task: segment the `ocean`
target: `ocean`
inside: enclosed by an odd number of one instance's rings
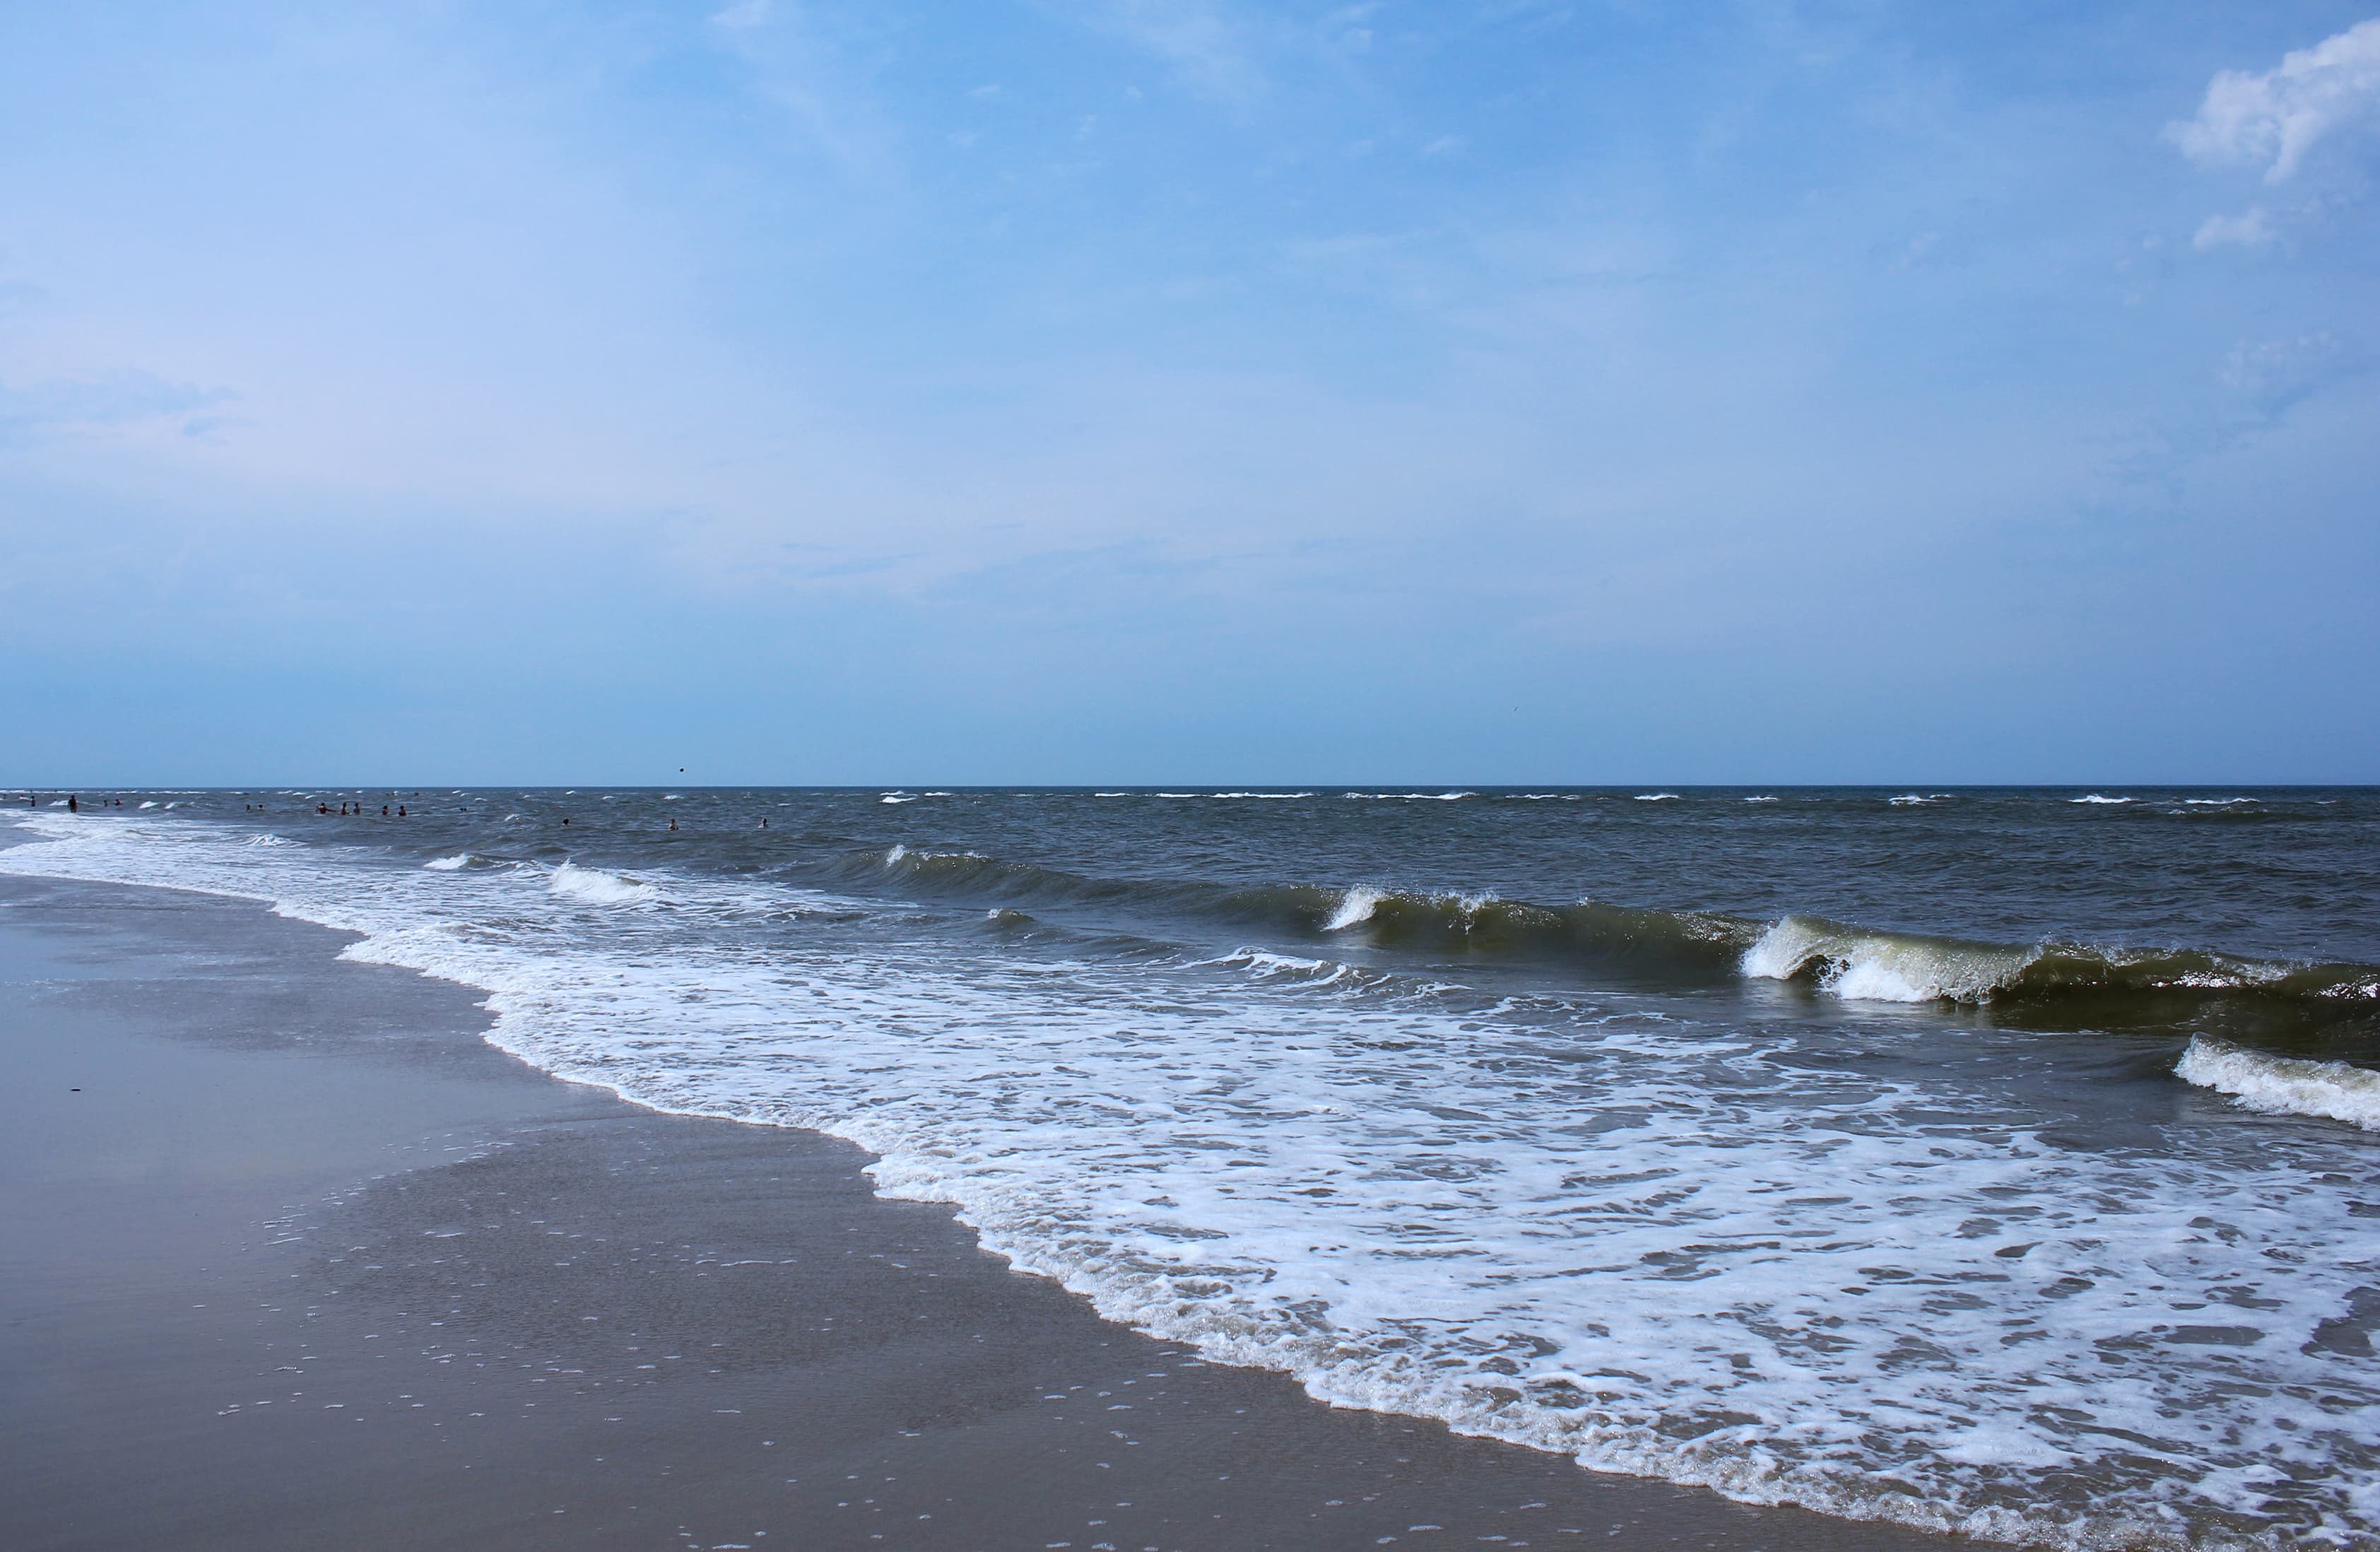
[[[953,1203],[989,1247],[1089,1297],[1102,1314],[1231,1362],[1288,1371],[1314,1394],[1755,1501],[2059,1547],[2380,1546],[2380,793],[2368,789],[1414,789],[1325,787],[1240,791],[420,790],[125,793],[69,814],[51,794],[1,797],[0,871],[239,895],[358,936],[345,954],[483,988],[500,1046],[543,1069],[662,1109],[830,1132],[872,1149],[883,1194]]]

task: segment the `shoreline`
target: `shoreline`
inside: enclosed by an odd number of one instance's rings
[[[1585,1471],[1566,1458],[1452,1434],[1435,1422],[1325,1406],[1278,1372],[1228,1367],[1099,1318],[1085,1300],[984,1252],[948,1206],[876,1197],[859,1148],[816,1133],[662,1114],[548,1075],[490,1046],[476,993],[406,971],[334,960],[347,935],[273,916],[264,905],[175,891],[0,878],[0,1004],[8,1010],[0,1161],[18,1185],[0,1206],[8,1408],[0,1418],[0,1537],[15,1547],[653,1546],[1218,1548],[1663,1543],[1706,1548],[1939,1548],[1948,1538]]]

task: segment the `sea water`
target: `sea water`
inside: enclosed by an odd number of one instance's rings
[[[1754,1500],[2058,1546],[2380,1544],[2380,795],[2370,792],[1286,789],[1219,791],[313,791],[128,794],[123,808],[0,810],[0,870],[237,894],[361,936],[346,953],[486,989],[497,1044],[552,1072],[672,1111],[827,1130],[873,1149],[882,1193],[953,1203],[991,1248],[1088,1296],[1108,1317],[1297,1377],[1312,1393]]]

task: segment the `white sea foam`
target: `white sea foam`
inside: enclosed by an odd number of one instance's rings
[[[892,793],[880,795],[880,804],[892,805],[906,804],[917,800],[913,794]]]
[[[2342,1062],[2295,1059],[2255,1051],[2200,1035],[2192,1038],[2174,1072],[2187,1082],[2230,1095],[2243,1107],[2265,1113],[2302,1115],[2346,1122],[2368,1131],[2380,1131],[2380,1073]]]
[[[1339,931],[1368,920],[1384,896],[1383,891],[1373,888],[1354,887],[1345,891],[1324,928],[1325,931]]]
[[[1776,803],[1780,800],[1776,796],[1768,794],[1748,795],[1742,800],[1747,803],[1759,804]]]
[[[596,904],[622,904],[651,900],[657,891],[649,884],[597,868],[586,867],[565,860],[550,874],[547,886],[551,894]]]
[[[2190,798],[2182,800],[2187,806],[2220,807],[2256,803],[2258,799],[2247,796],[2236,796],[2220,798]]]
[[[2114,796],[2099,794],[2095,793],[2068,800],[2070,804],[2082,805],[2103,805],[2111,806],[2131,804],[2138,800],[2130,796]]]
[[[1387,793],[1346,792],[1342,796],[1350,799],[1397,801],[1458,801],[1477,795],[1473,792],[1466,790],[1437,793]]]
[[[423,868],[437,871],[455,871],[468,867],[472,859],[468,853],[459,853],[454,855],[433,858],[422,864]]]
[[[1912,793],[1894,796],[1888,801],[1894,806],[1921,806],[1947,800],[1953,794],[1926,794]]]
[[[2312,1186],[2338,1158],[2321,1135],[2202,1127],[2165,1152],[2078,1150],[1995,1086],[1850,1068],[1806,1025],[1745,1032],[1640,1010],[1640,1000],[1529,1002],[1512,1018],[1392,978],[1257,949],[1206,965],[1050,958],[1013,935],[888,939],[820,892],[668,873],[671,911],[589,912],[541,889],[540,871],[396,867],[337,847],[249,848],[197,820],[91,825],[42,816],[17,820],[37,842],[0,852],[0,869],[270,898],[283,913],[362,934],[346,957],[413,967],[488,990],[495,1043],[549,1070],[668,1110],[825,1129],[871,1149],[884,1194],[954,1203],[989,1247],[1087,1295],[1102,1313],[1231,1361],[1287,1370],[1322,1399],[1442,1419],[1460,1430],[1570,1453],[1590,1466],[1709,1485],[1736,1497],[2067,1547],[2368,1545],[2380,1529],[2370,1363],[2314,1340],[2373,1279],[2374,1239],[2345,1190]],[[1960,1037],[1999,1064],[2021,1047],[1976,1029]]]
[[[1641,802],[1678,801],[1680,794],[1673,793],[1654,793],[1636,794],[1635,800]]]
[[[138,806],[142,809],[152,809],[157,806],[156,803],[152,800],[143,800]]]

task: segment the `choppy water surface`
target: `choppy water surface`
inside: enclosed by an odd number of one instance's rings
[[[874,1148],[887,1193],[955,1202],[993,1247],[1090,1295],[1111,1316],[1300,1376],[1313,1392],[1760,1500],[2052,1545],[2380,1545],[2380,795],[2368,791],[1507,792],[1338,788],[1239,794],[661,792],[142,794],[86,813],[17,807],[0,869],[237,892],[364,936],[349,952],[487,988],[501,1045],[550,1070],[670,1109],[823,1128]]]

